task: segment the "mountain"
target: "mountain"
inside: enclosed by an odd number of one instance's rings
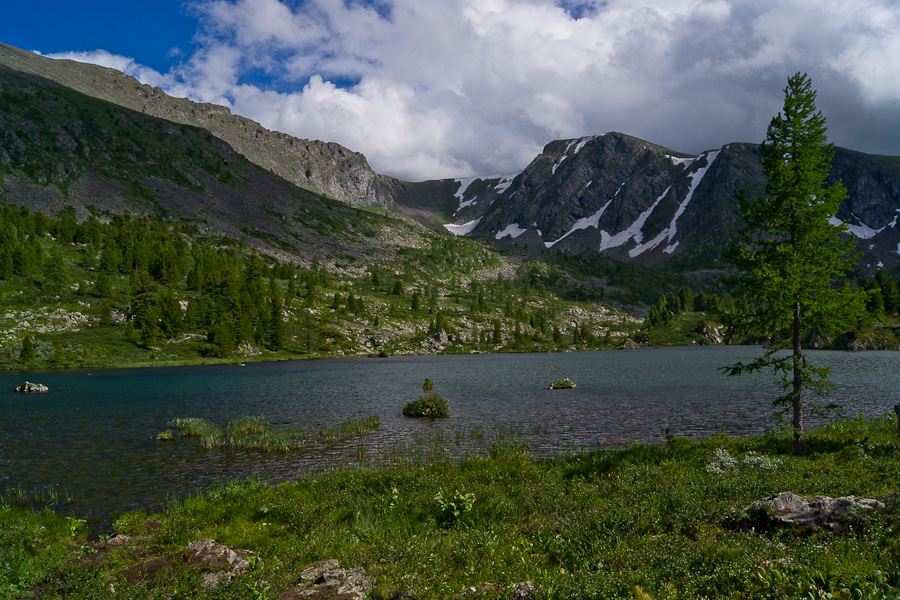
[[[205,128],[181,124],[89,96],[45,78],[0,65],[0,203],[20,205],[50,216],[71,210],[80,221],[92,214],[100,218],[130,212],[188,223],[201,237],[225,236],[254,245],[271,255],[289,256],[292,261],[341,255],[357,258],[389,256],[399,244],[405,247],[423,233],[421,228],[409,220],[378,209],[342,202],[301,187],[254,163]],[[341,181],[348,187],[353,178],[345,172]]]
[[[595,251],[619,260],[687,272],[723,268],[721,249],[735,240],[741,217],[736,195],[740,188],[757,197],[765,194],[765,176],[759,161],[759,146],[739,142],[694,156],[678,152],[620,133],[609,134],[550,142],[521,174],[443,182],[457,200],[451,223],[444,225],[450,232],[522,247],[537,253],[556,251],[574,255]],[[836,148],[832,165],[831,181],[841,180],[849,194],[836,216],[858,240],[863,256],[858,270],[868,276],[880,268],[895,270],[900,264],[900,230],[896,227],[900,205],[900,158],[877,156]]]
[[[158,88],[141,83],[136,79],[113,69],[67,60],[51,59],[0,43],[0,65],[8,69],[41,77],[90,96],[145,114],[180,124],[203,128],[227,143],[237,152],[253,163],[304,189],[349,203],[386,207],[392,203],[391,189],[398,183],[392,178],[376,174],[370,167],[365,157],[338,144],[301,139],[265,128],[257,122],[231,113],[226,107],[168,96]]]
[[[212,224],[229,235],[251,228],[283,248],[299,243],[313,252],[338,248],[359,215],[334,219],[323,215],[311,222],[312,238],[297,229],[296,202],[279,200],[294,195],[336,200],[351,205],[380,207],[409,217],[434,230],[467,236],[535,256],[556,253],[571,256],[601,255],[610,259],[673,272],[701,274],[723,270],[722,249],[735,240],[740,221],[737,191],[763,196],[766,183],[756,144],[734,143],[696,155],[678,152],[618,132],[552,142],[520,173],[468,179],[404,182],[373,172],[364,156],[333,143],[304,140],[266,129],[219,106],[175,98],[112,69],[71,61],[47,59],[0,43],[0,72],[10,86],[30,85],[47,95],[52,86],[111,104],[101,110],[113,116],[112,104],[127,112],[115,117],[116,128],[101,128],[108,140],[129,135],[128,126],[155,132],[156,142],[147,140],[123,151],[121,144],[88,158],[66,149],[106,143],[80,139],[98,132],[72,125],[85,116],[69,114],[69,124],[35,123],[49,116],[32,114],[10,130],[10,119],[23,119],[21,110],[4,123],[5,144],[0,145],[0,166],[26,165],[5,178],[3,193],[8,200],[56,210],[66,205],[91,204],[93,197],[114,197],[122,191],[97,194],[97,185],[106,190],[118,169],[133,172],[117,178],[127,186],[148,187],[134,178],[148,172],[175,185],[177,200],[163,198],[158,191],[137,190],[129,202],[143,202],[152,196],[158,208]],[[859,240],[861,275],[900,268],[900,231],[896,228],[900,206],[900,158],[869,155],[836,148],[831,181],[841,179],[849,193],[837,216]],[[243,199],[215,209],[199,208],[202,197],[221,199],[236,191]],[[181,139],[178,157],[168,156],[176,147],[161,148],[158,142],[176,130],[191,139]],[[267,197],[267,227],[259,225],[258,211],[243,214],[262,197]],[[223,194],[208,192],[189,200],[190,193],[224,182]],[[204,148],[217,158],[210,163],[196,163],[196,148]],[[144,160],[141,155],[156,147],[163,154]],[[38,140],[26,141],[32,131],[42,131]],[[174,166],[176,182],[162,165]],[[259,194],[272,184],[279,192]],[[34,177],[22,175],[31,163]],[[330,230],[316,223],[331,220]],[[66,102],[50,101],[50,110]]]

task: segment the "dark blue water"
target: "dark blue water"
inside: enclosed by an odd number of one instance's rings
[[[362,454],[372,457],[425,435],[444,434],[457,453],[475,450],[471,432],[477,428],[488,441],[498,432],[521,427],[536,454],[550,455],[565,449],[620,444],[633,440],[661,441],[667,428],[674,434],[698,437],[721,432],[733,435],[763,432],[777,424],[770,401],[779,392],[770,373],[727,379],[717,368],[756,357],[761,350],[749,347],[698,347],[556,354],[477,355],[300,361],[223,366],[0,374],[0,496],[55,490],[58,510],[88,518],[96,526],[107,526],[118,512],[160,508],[167,497],[196,493],[232,479],[257,476],[273,482],[322,471]],[[174,417],[201,417],[222,425],[243,415],[263,415],[275,427],[335,427],[347,419],[378,415],[382,423],[376,433],[355,440],[283,453],[264,453],[223,448],[203,450],[196,439],[178,438],[169,444],[152,440]],[[881,416],[900,400],[900,353],[882,352],[849,353],[813,352],[813,363],[832,366],[838,390],[829,400],[842,404],[846,415]],[[450,400],[451,417],[433,422],[402,417],[401,408],[420,394],[425,377],[434,380],[435,390]],[[26,379],[50,386],[48,394],[17,394],[11,390]],[[568,376],[578,384],[575,390],[551,391],[543,389],[550,381]]]

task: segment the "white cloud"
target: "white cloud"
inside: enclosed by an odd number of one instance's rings
[[[900,8],[894,0],[864,0],[850,4],[836,0],[592,0],[577,2],[569,0],[395,0],[374,6],[371,1],[197,0],[191,9],[200,21],[196,52],[169,73],[161,74],[119,56],[98,51],[80,58],[122,70],[177,95],[229,105],[234,111],[299,137],[335,141],[366,154],[375,170],[413,180],[521,170],[548,140],[619,130],[684,152],[697,152],[735,141],[761,141],[770,118],[780,109],[786,77],[798,71],[810,73],[834,142],[869,152],[900,154],[900,60]]]

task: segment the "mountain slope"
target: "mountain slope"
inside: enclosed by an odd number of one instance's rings
[[[158,88],[143,84],[134,78],[112,69],[74,61],[50,59],[0,43],[0,66],[42,77],[83,93],[138,112],[182,124],[201,127],[226,142],[236,151],[252,162],[303,188],[344,202],[386,207],[392,203],[390,189],[396,182],[391,178],[376,174],[369,166],[365,157],[338,144],[299,139],[283,133],[268,130],[254,121],[231,113],[226,107],[167,96]]]
[[[458,202],[451,224],[445,225],[450,232],[485,238],[542,252],[552,249],[569,254],[598,251],[613,258],[685,271],[722,268],[721,249],[735,240],[740,217],[736,194],[741,188],[750,195],[763,196],[766,180],[758,159],[757,144],[732,144],[691,157],[617,132],[605,135],[550,142],[523,172],[514,176],[456,181],[455,192]],[[838,148],[835,152],[831,181],[842,180],[849,193],[837,216],[859,240],[863,256],[859,271],[869,275],[879,268],[895,269],[900,265],[900,230],[896,228],[900,204],[900,159],[873,156]]]
[[[322,258],[338,253],[357,257],[389,255],[400,239],[417,239],[422,232],[408,221],[383,211],[364,210],[302,189],[248,161],[220,139],[202,128],[177,124],[93,98],[47,80],[0,66],[0,200],[53,215],[71,206],[80,221],[90,214],[100,216],[130,212],[191,222],[201,234],[242,239],[273,254],[288,252],[296,260],[312,256]]]

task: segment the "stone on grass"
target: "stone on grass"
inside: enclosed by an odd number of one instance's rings
[[[744,512],[745,516],[742,520],[745,525],[751,525],[757,528],[768,529],[781,526],[793,527],[800,533],[832,532],[858,519],[860,511],[886,507],[883,503],[875,499],[856,498],[852,496],[833,498],[825,496],[802,497],[791,492],[782,492],[751,504]]]
[[[286,590],[280,594],[279,600],[292,600],[304,598],[314,598],[324,600],[365,600],[373,585],[363,569],[359,567],[347,570],[342,568],[336,559],[327,559],[316,563],[304,570],[300,576],[300,585]]]

